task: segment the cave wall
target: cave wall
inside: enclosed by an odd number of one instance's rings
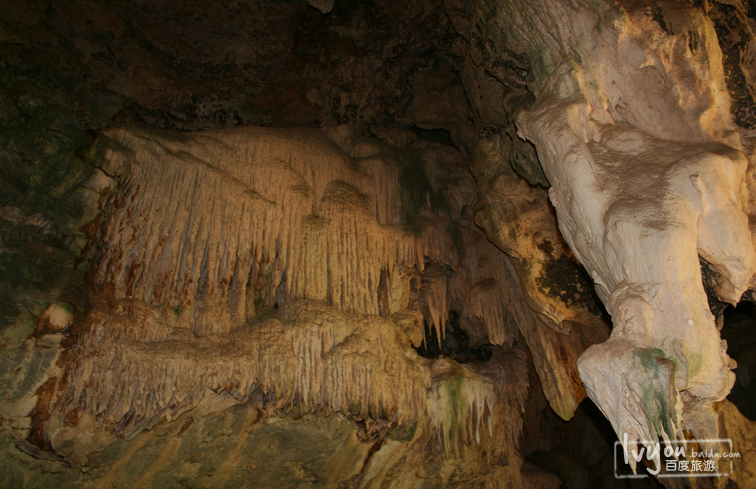
[[[507,257],[486,240],[470,219],[476,192],[466,164],[468,105],[455,71],[459,56],[450,53],[453,34],[439,4],[337,7],[326,17],[301,2],[217,11],[213,19],[195,17],[187,5],[129,5],[31,4],[5,5],[8,59],[7,102],[21,108],[7,119],[26,126],[5,132],[12,177],[3,181],[16,191],[4,202],[16,236],[7,268],[37,266],[42,276],[50,266],[25,256],[27,245],[41,240],[69,245],[58,290],[39,292],[24,278],[6,289],[12,301],[27,307],[25,316],[9,313],[3,363],[4,483],[90,487],[179,484],[200,480],[211,487],[242,483],[256,487],[446,485],[472,478],[494,484],[523,484],[516,444],[528,382],[518,326],[533,321]],[[489,361],[476,365],[420,357],[413,348],[422,345],[427,325],[441,342],[452,309],[475,342],[494,347]],[[60,166],[68,172],[75,162],[84,168],[61,194],[87,211],[75,220],[61,207]],[[30,150],[66,131],[77,138],[69,146]],[[244,52],[228,52],[230,40],[247,26],[242,42],[255,44]],[[193,134],[161,131],[236,127],[250,127]],[[556,484],[557,478],[533,468],[527,476]],[[59,214],[33,206],[33,198],[45,199]],[[38,130],[37,140],[20,141],[28,128]],[[50,171],[48,187],[38,184],[41,171]],[[387,34],[387,19],[404,19]],[[62,226],[45,228],[43,217]],[[42,227],[35,235],[21,225]]]
[[[106,468],[141,463],[143,443],[151,443],[140,432],[158,433],[167,422],[190,426],[196,417],[225,416],[235,423],[231,408],[242,405],[255,424],[269,417],[345,416],[371,433],[360,438],[362,456],[351,464],[331,467],[328,459],[318,460],[316,483],[399,483],[415,465],[406,462],[408,456],[430,470],[441,464],[442,473],[411,477],[447,484],[470,475],[499,484],[522,484],[516,444],[522,425],[521,413],[528,386],[524,349],[515,346],[519,329],[527,327],[534,314],[525,305],[510,261],[461,215],[475,194],[463,160],[442,144],[413,142],[422,148],[410,153],[374,139],[352,138],[343,130],[249,128],[180,135],[129,124],[105,130],[84,154],[114,191],[103,211],[102,226],[93,247],[87,307],[75,321],[60,323],[49,309],[50,324],[38,332],[36,346],[59,356],[32,385],[19,385],[6,406],[8,424],[22,452],[38,459],[40,448],[54,454],[44,459],[88,469],[78,484],[128,483],[136,474],[143,483],[158,484],[161,463],[180,463],[188,454],[180,447],[193,442],[192,436],[164,435],[178,440],[164,447],[157,462],[138,466],[135,473]],[[434,328],[440,341],[451,308],[487,342],[498,346],[488,361],[466,365],[444,358],[425,360],[412,349],[424,342],[425,324]],[[239,477],[238,459],[230,459],[206,476],[225,481]],[[125,452],[108,452],[119,437],[143,440]],[[399,456],[374,468],[373,457]],[[303,436],[298,425],[286,426],[290,436]],[[429,162],[435,164],[430,175],[422,168]],[[253,477],[249,483],[266,484],[264,479]],[[10,470],[9,483],[19,474]]]
[[[752,13],[746,5],[733,3],[508,1],[306,2],[290,0],[209,6],[183,2],[14,2],[0,6],[2,161],[0,286],[5,484],[160,487],[208,478],[206,485],[398,487],[445,486],[558,487],[560,479],[521,461],[531,442],[519,440],[524,420],[539,424],[534,389],[561,419],[571,419],[588,394],[618,432],[644,439],[673,437],[685,429],[700,437],[730,436],[746,448],[752,427],[725,398],[735,378],[706,297],[737,304],[756,267],[750,223],[754,215]],[[471,344],[492,354],[468,363],[417,355],[431,336],[441,346],[451,313]],[[747,458],[732,478],[746,487],[753,479],[753,461]]]

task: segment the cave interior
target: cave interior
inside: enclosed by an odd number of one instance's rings
[[[0,486],[11,488],[595,488],[756,489],[756,8],[741,0],[654,1],[610,0],[10,0],[0,5]],[[704,466],[705,457],[621,459],[638,442],[738,452],[738,458]]]

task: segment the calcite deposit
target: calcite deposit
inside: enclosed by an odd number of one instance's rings
[[[58,372],[44,384],[45,397],[32,412],[31,435],[62,455],[83,464],[98,442],[80,435],[86,425],[119,436],[130,436],[188,412],[203,412],[203,405],[254,405],[271,412],[340,413],[384,422],[388,430],[401,425],[436,444],[440,453],[476,453],[484,445],[495,454],[514,450],[521,425],[518,421],[528,384],[522,354],[497,355],[486,368],[466,367],[448,359],[426,360],[410,348],[425,332],[423,321],[442,338],[451,305],[471,319],[479,320],[490,343],[509,346],[531,318],[516,311],[521,298],[508,258],[475,230],[452,221],[469,202],[445,200],[447,195],[471,195],[445,186],[471,185],[461,166],[436,169],[438,181],[431,182],[422,167],[446,149],[435,144],[413,154],[370,139],[338,140],[351,149],[348,155],[322,130],[243,129],[174,136],[131,125],[106,131],[92,146],[86,156],[117,182],[119,190],[108,209],[93,277],[92,305]]]
[[[619,479],[619,475],[652,471],[665,487],[751,487],[756,479],[754,424],[756,153],[756,9],[742,1],[405,0],[401,1],[289,0],[277,2],[30,0],[0,4],[0,487],[508,488],[659,487],[655,479]],[[734,449],[740,456],[717,478],[673,478],[647,457],[620,463],[614,443],[681,443],[683,438],[705,450]]]
[[[713,288],[721,301],[737,304],[756,270],[756,259],[746,213],[745,172],[749,162],[743,152],[750,134],[737,127],[731,116],[721,52],[712,20],[700,9],[690,6],[662,7],[662,22],[640,5],[573,6],[557,2],[509,2],[495,6],[505,32],[497,39],[511,50],[527,53],[533,76],[528,81],[537,98],[531,109],[520,113],[517,123],[522,136],[533,142],[548,180],[562,235],[593,278],[597,291],[612,316],[614,327],[610,340],[587,350],[577,363],[588,393],[611,421],[617,433],[632,440],[652,441],[682,436],[682,429],[690,429],[701,438],[716,437],[717,427],[710,406],[727,395],[734,381],[725,341],[721,342],[703,287],[699,256],[714,268]]]

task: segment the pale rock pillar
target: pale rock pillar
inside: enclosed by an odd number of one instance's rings
[[[526,54],[532,67],[527,87],[536,94],[536,103],[517,117],[521,136],[535,144],[539,160],[550,183],[550,199],[556,208],[561,233],[595,282],[597,292],[611,314],[614,326],[610,340],[587,349],[578,362],[579,373],[588,393],[612,423],[620,439],[648,441],[678,436],[683,426],[699,438],[716,437],[717,427],[712,404],[725,398],[734,382],[733,367],[708,306],[698,257],[705,259],[717,273],[713,286],[720,300],[736,304],[756,270],[756,255],[745,209],[747,157],[742,138],[750,136],[732,121],[721,53],[714,26],[703,10],[687,4],[666,4],[655,14],[636,5],[609,2],[511,1],[494,4],[495,28],[489,23],[490,50]]]

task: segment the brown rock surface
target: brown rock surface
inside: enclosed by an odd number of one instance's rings
[[[0,4],[0,414],[0,485],[11,487],[570,487],[657,487],[654,481],[618,481],[612,469],[613,431],[651,440],[656,436],[730,437],[743,456],[731,475],[740,487],[751,485],[753,442],[748,417],[752,412],[752,310],[729,308],[751,284],[756,187],[754,165],[754,9],[742,2],[585,2],[497,0],[223,2],[30,0]],[[739,362],[733,404],[721,403],[733,382],[730,361],[718,331],[738,347],[726,350]],[[586,390],[613,425],[587,399]]]

